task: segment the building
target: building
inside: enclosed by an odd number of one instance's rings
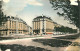
[[[33,19],[33,34],[53,34],[54,26],[53,20],[49,17],[43,16],[39,16]]]
[[[1,27],[0,25],[0,34],[1,36],[5,35],[18,34],[29,34],[29,31],[30,33],[32,28],[28,25],[27,24],[26,22],[19,18],[11,16],[12,17],[9,16],[5,18],[6,20],[6,22],[1,22],[3,23]]]

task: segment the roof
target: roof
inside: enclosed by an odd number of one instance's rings
[[[52,20],[51,17],[43,16],[38,16],[35,18],[34,19],[42,18],[46,18],[50,20]]]
[[[27,25],[27,23],[20,18],[11,16],[7,16],[7,19],[11,19],[20,21]]]

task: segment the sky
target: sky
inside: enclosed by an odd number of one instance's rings
[[[73,25],[69,24],[69,21],[65,20],[64,19],[63,17],[59,17],[56,13],[58,12],[56,11],[52,8],[52,6],[49,2],[49,0],[2,0],[4,1],[3,10],[6,15],[12,16],[16,17],[16,16],[22,19],[29,25],[32,27],[32,20],[36,17],[42,15],[42,14],[48,17],[51,17],[53,21],[57,22],[59,24],[73,28],[77,28]],[[73,2],[77,0],[71,0],[71,4],[77,5],[77,3]]]

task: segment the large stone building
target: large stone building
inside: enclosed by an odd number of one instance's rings
[[[49,17],[43,16],[39,16],[33,19],[33,34],[53,34],[54,26],[53,20]]]
[[[27,24],[26,22],[19,18],[11,16],[12,17],[9,16],[7,17],[6,18],[6,22],[3,22],[2,26],[0,26],[0,34],[1,36],[5,35],[18,34],[30,34],[32,32],[32,28],[28,25]]]

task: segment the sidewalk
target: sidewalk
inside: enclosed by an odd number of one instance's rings
[[[70,46],[67,47],[65,51],[80,51],[80,37],[74,41],[73,42]]]

